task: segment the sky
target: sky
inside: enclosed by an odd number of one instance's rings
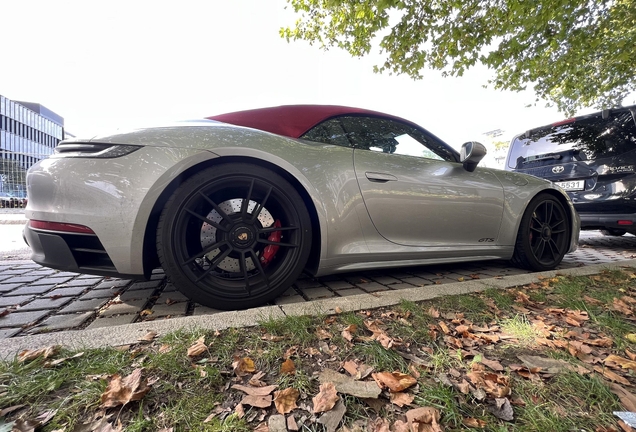
[[[496,139],[506,140],[528,129],[562,119],[563,115],[554,108],[548,108],[530,92],[515,93],[482,88],[492,74],[484,68],[476,68],[460,78],[443,78],[438,71],[426,70],[424,79],[415,81],[407,77],[373,74],[373,66],[383,61],[377,53],[359,60],[336,48],[326,51],[302,41],[288,42],[279,36],[279,28],[292,25],[297,17],[284,0],[183,0],[176,2],[133,0],[100,2],[81,0],[0,0],[1,23],[4,42],[0,51],[0,94],[11,99],[38,102],[65,118],[65,129],[77,136],[88,137],[107,131],[185,119],[194,119],[239,110],[288,104],[336,104],[371,109],[403,117],[419,124],[457,149],[466,141],[488,142],[485,132],[500,129],[505,133]]]

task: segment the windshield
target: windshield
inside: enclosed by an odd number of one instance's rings
[[[549,160],[560,161],[566,154],[571,156],[571,160],[586,160],[619,155],[636,149],[636,123],[634,117],[630,111],[621,111],[605,119],[599,113],[567,123],[536,129],[515,138],[511,146],[508,161],[508,167],[514,169],[528,168],[530,163]]]

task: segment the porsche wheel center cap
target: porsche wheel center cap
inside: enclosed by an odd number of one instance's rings
[[[546,240],[550,238],[552,234],[552,231],[550,227],[546,225],[545,224],[542,230],[542,238]]]
[[[254,231],[249,227],[244,225],[240,225],[231,230],[229,238],[230,242],[236,247],[241,248],[248,248],[252,246],[254,242],[256,237]]]

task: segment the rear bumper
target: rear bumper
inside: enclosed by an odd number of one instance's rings
[[[96,235],[55,232],[56,231],[35,230],[27,224],[24,229],[23,234],[25,240],[32,250],[31,260],[41,265],[60,270],[81,273],[124,278],[143,279],[143,275],[130,275],[118,273],[111,260]]]
[[[615,214],[583,213],[579,213],[581,221],[581,229],[588,230],[610,228],[627,230],[636,229],[636,213]],[[618,221],[631,221],[633,225],[623,224],[619,224]]]

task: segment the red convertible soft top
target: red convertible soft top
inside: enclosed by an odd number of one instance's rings
[[[390,118],[418,127],[413,123],[397,117],[374,111],[341,106],[321,105],[288,105],[242,111],[207,117],[209,119],[240,126],[252,128],[294,138],[298,138],[310,129],[323,121],[333,117],[350,114],[357,115],[362,114]]]

